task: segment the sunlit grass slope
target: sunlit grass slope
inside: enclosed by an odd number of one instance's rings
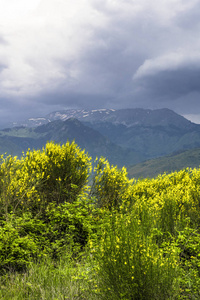
[[[126,169],[128,169],[129,177],[132,178],[141,178],[154,177],[166,172],[166,173],[170,173],[175,171],[179,171],[186,168],[198,168],[200,165],[200,149],[196,148],[191,150],[183,151],[166,156],[149,160],[132,166],[130,166]]]

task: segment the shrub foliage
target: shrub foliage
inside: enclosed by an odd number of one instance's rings
[[[49,273],[55,272],[60,279],[57,267],[61,268],[61,260],[67,255],[70,267],[67,274],[76,274],[71,276],[70,283],[74,282],[78,290],[79,299],[121,299],[125,300],[146,299],[200,299],[200,281],[200,169],[187,169],[169,174],[160,175],[153,179],[129,180],[125,168],[119,169],[115,166],[111,166],[104,158],[97,159],[92,171],[91,158],[74,143],[67,143],[63,146],[50,142],[41,150],[26,151],[20,158],[11,156],[5,157],[1,155],[0,176],[0,279],[5,280],[6,276],[11,272],[15,274],[29,272],[35,265],[40,264],[44,266],[44,261],[53,261],[54,265]],[[70,298],[76,299],[76,295],[71,295]],[[64,295],[60,294],[59,299],[63,299]]]

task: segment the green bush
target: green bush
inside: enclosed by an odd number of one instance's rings
[[[51,257],[56,261],[66,252],[68,248],[72,248],[74,253],[74,258],[78,255],[80,251],[83,251],[88,241],[88,237],[92,232],[95,224],[90,213],[90,204],[83,197],[72,203],[63,203],[58,206],[53,203],[49,206],[42,218],[34,216],[30,213],[23,213],[21,217],[10,213],[8,220],[2,220],[0,226],[0,271],[7,270],[19,271],[25,269],[32,260],[37,261],[47,256]]]
[[[71,203],[67,202],[59,205],[60,206],[55,205],[54,203],[48,207],[46,214],[46,225],[47,229],[46,232],[46,236],[49,242],[50,247],[49,252],[54,258],[58,257],[63,254],[63,253],[70,244],[74,249],[74,251],[78,251],[83,250],[87,243],[89,235],[92,233],[95,225],[90,212],[90,204],[86,198],[82,197]]]
[[[22,236],[20,233],[20,229],[15,226],[18,220],[13,221],[12,219],[2,223],[0,227],[0,272],[1,274],[7,271],[21,271],[25,270],[33,258],[37,256],[38,252],[37,244],[32,237],[27,234]]]

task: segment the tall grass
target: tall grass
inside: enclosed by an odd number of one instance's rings
[[[66,256],[55,262],[48,257],[44,260],[37,263],[32,263],[27,271],[23,273],[15,273],[11,272],[6,274],[0,278],[0,299],[9,300],[48,300],[70,300],[81,299],[86,300],[91,299],[95,299],[95,294],[92,293],[92,289],[90,289],[84,276],[82,276],[86,271],[87,266],[80,260],[75,262],[68,254]]]

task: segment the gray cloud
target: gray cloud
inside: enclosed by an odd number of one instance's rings
[[[168,107],[178,112],[191,114],[200,113],[198,102],[200,91],[199,77],[200,73],[199,1],[193,0],[189,2],[185,0],[157,0],[151,3],[147,0],[117,0],[113,1],[99,0],[85,0],[68,4],[63,0],[41,0],[32,10],[27,8],[28,12],[13,19],[3,19],[2,33],[0,37],[0,43],[2,47],[0,53],[0,98],[1,106],[0,117],[14,120],[31,116],[43,115],[59,108],[103,108],[144,107],[151,108]]]
[[[160,98],[163,96],[168,97],[169,101],[174,101],[173,100],[182,96],[190,94],[192,92],[200,92],[200,69],[186,69],[182,68],[183,69],[169,71],[171,70],[162,71],[158,73],[153,76],[148,76],[144,78],[139,84],[141,84],[143,88],[148,90],[152,94],[156,97]]]
[[[142,68],[138,70],[134,77],[135,84],[142,89],[145,89],[151,93],[156,97],[168,96],[170,102],[170,99],[173,100],[181,96],[190,94],[192,92],[200,92],[200,62],[196,60],[196,65],[188,64],[188,61],[184,61],[179,66],[175,60],[172,66],[168,65],[170,62],[167,60],[165,61],[166,66],[158,65],[157,66],[155,61],[151,66]]]
[[[174,23],[181,28],[187,31],[191,31],[191,33],[193,36],[193,32],[192,31],[195,30],[194,35],[195,33],[195,35],[197,39],[196,32],[197,28],[200,28],[200,5],[199,1],[195,1],[193,5],[188,7],[186,11],[185,9],[184,11],[174,18]]]

